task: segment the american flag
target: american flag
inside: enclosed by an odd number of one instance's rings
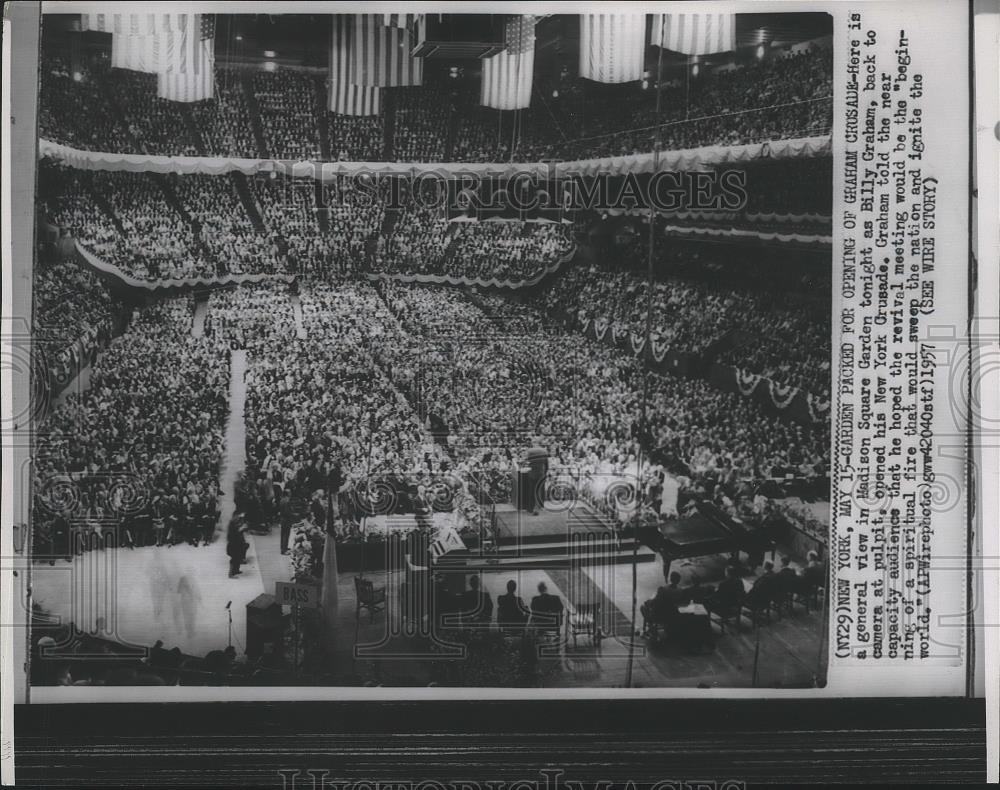
[[[181,13],[86,13],[81,15],[81,30],[105,32],[120,35],[141,36],[162,34],[171,31],[177,31],[187,26],[187,17],[193,15]],[[201,14],[193,16],[199,16],[208,21],[214,32],[214,15]],[[118,3],[113,5],[121,7]]]
[[[159,49],[156,35],[113,35],[111,65],[116,68],[120,68],[150,73],[158,73],[158,68],[157,58]]]
[[[641,14],[581,14],[580,62],[579,73],[581,77],[604,83],[623,83],[641,79],[643,71],[643,60],[645,52],[645,16]]]
[[[650,44],[687,55],[701,55],[733,51],[735,47],[735,15],[724,13],[692,13],[688,14],[653,14],[650,36]]]
[[[377,115],[380,111],[380,87],[359,85],[353,73],[353,62],[351,58],[351,36],[354,24],[353,16],[348,15],[333,15],[330,60],[329,101],[328,107],[331,112],[344,115],[359,116]]]
[[[172,101],[191,102],[214,98],[214,19],[213,15],[197,14],[177,14],[178,20],[176,28],[156,37],[159,43],[158,64],[158,97]]]
[[[436,559],[445,554],[453,550],[462,549],[466,548],[465,544],[454,527],[448,526],[441,530],[437,539],[431,543],[429,550],[434,559]]]
[[[411,35],[407,29],[384,24],[383,15],[375,14],[355,14],[354,19],[354,28],[351,40],[351,60],[356,84],[369,86],[392,87],[422,85],[423,60],[409,56],[412,46]]]
[[[89,13],[80,15],[82,30],[94,30],[112,33],[112,66],[158,74],[158,96],[165,99],[189,102],[212,98],[214,94],[214,49],[215,17],[211,14],[165,13],[157,14]]]
[[[505,51],[483,60],[481,95],[481,105],[504,110],[509,110],[529,107],[532,89],[535,41],[535,17],[530,15],[512,17],[505,23]]]

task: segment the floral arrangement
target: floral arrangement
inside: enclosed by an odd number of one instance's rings
[[[455,496],[455,514],[456,526],[460,534],[471,534],[480,535],[483,523],[483,514],[475,498],[464,486]]]
[[[303,520],[293,525],[291,554],[292,560],[292,581],[299,583],[313,582],[322,578],[323,570],[323,557],[325,538],[323,531],[309,520]]]
[[[829,533],[829,526],[816,517],[815,512],[804,503],[784,501],[774,503],[775,509],[793,525],[825,542]]]

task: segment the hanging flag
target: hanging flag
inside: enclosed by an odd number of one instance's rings
[[[511,110],[529,107],[532,89],[535,41],[535,17],[531,15],[509,17],[505,25],[505,51],[482,61],[481,105],[504,110]]]
[[[645,50],[645,16],[640,14],[581,14],[580,60],[579,73],[581,77],[604,83],[624,83],[641,79],[643,71],[643,61]]]
[[[133,13],[86,13],[81,15],[81,30],[88,31],[108,32],[117,35],[143,36],[160,34],[176,28],[179,23],[179,18],[187,14],[167,13],[156,14],[152,13],[137,14]],[[117,3],[107,7],[122,7]]]
[[[348,15],[333,15],[330,60],[329,97],[328,109],[332,112],[343,115],[360,116],[378,115],[380,111],[380,88],[376,86],[366,86],[357,84],[353,74],[353,63],[351,59],[351,36],[354,19]]]
[[[214,14],[165,13],[157,14],[90,13],[81,15],[81,29],[112,33],[112,66],[158,74],[158,97],[166,99],[189,102],[212,98],[214,94]]]
[[[453,550],[462,549],[466,548],[465,544],[453,526],[447,526],[441,530],[437,539],[430,544],[430,552],[433,558],[436,559]]]
[[[735,15],[730,13],[685,13],[681,14],[652,14],[652,22],[649,43],[679,53],[690,55],[704,55],[735,50]]]
[[[159,50],[157,55],[158,71],[158,96],[163,99],[184,102],[192,102],[214,98],[214,16],[202,14],[178,14],[175,28],[157,36]]]
[[[159,49],[156,35],[113,35],[111,63],[112,67],[150,73],[158,73],[157,53]]]
[[[423,59],[410,57],[411,39],[409,31],[405,27],[391,26],[384,23],[382,14],[355,14],[351,42],[351,63],[354,82],[359,85],[389,87],[422,85]]]

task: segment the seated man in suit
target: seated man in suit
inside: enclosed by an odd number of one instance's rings
[[[789,556],[782,556],[780,562],[781,567],[777,574],[778,580],[777,586],[779,593],[789,597],[801,589],[801,582],[799,577],[794,568],[791,567],[791,561]]]
[[[532,599],[531,606],[531,616],[528,626],[538,629],[553,629],[561,626],[564,607],[560,597],[548,593],[546,582],[540,582],[537,587],[539,594]]]
[[[818,554],[814,551],[810,551],[807,555],[807,563],[801,572],[800,577],[808,587],[821,587],[825,585],[826,581],[826,566],[819,558]]]
[[[639,609],[646,623],[646,633],[652,629],[652,624],[666,625],[678,617],[677,606],[673,601],[666,587],[660,586],[654,598],[646,600]]]
[[[679,586],[682,579],[680,572],[675,571],[670,574],[668,586],[658,588],[657,596],[654,601],[660,600],[673,606],[673,610],[689,603],[691,599],[687,590]]]
[[[770,561],[765,561],[763,567],[763,573],[756,581],[746,597],[747,604],[754,609],[767,609],[772,601],[779,600],[781,593],[781,581],[774,571],[774,564]]]
[[[713,640],[709,618],[706,614],[680,613],[679,607],[687,605],[691,600],[688,590],[680,587],[681,575],[676,572],[672,572],[669,585],[659,588],[655,597],[643,605],[642,611],[645,618],[663,626],[669,640],[688,650],[713,645]]]
[[[492,620],[493,604],[490,594],[480,589],[480,580],[478,575],[474,575],[469,578],[469,588],[462,596],[462,606],[463,620],[468,623],[488,623]]]
[[[699,575],[694,575],[690,584],[682,588],[681,591],[688,602],[700,604],[703,604],[708,597],[714,592],[712,586],[704,586]]]
[[[705,603],[707,610],[721,614],[727,614],[738,609],[744,596],[744,590],[743,583],[734,567],[728,565],[725,570],[725,579],[718,586],[714,593],[707,598]]]
[[[677,572],[671,572],[668,585],[659,587],[655,596],[644,603],[640,611],[647,621],[666,626],[675,621],[679,616],[678,607],[684,605],[688,602],[686,594],[680,587],[681,575]]]
[[[527,622],[530,614],[521,597],[516,595],[517,583],[513,580],[509,580],[506,585],[507,593],[497,597],[497,617],[498,625],[507,628],[523,628]]]

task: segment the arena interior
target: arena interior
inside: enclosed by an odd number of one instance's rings
[[[585,55],[592,29],[576,14],[516,19],[499,15],[204,15],[184,28],[207,73],[143,71],[140,48],[158,35],[119,9],[104,15],[45,14],[39,70],[37,224],[33,300],[37,416],[29,551],[33,558],[32,684],[39,686],[95,685],[606,687],[809,687],[824,683],[830,442],[832,25],[825,14],[731,14],[723,50],[693,55],[650,43],[661,20],[641,18],[640,74],[606,83]],[[574,205],[553,217],[456,218],[445,206],[392,197],[414,174],[544,162],[570,164],[569,173],[649,171],[741,172],[747,199],[737,208],[656,210]],[[395,71],[342,88],[366,25],[398,48]],[[488,59],[513,58],[530,76],[510,89],[515,109],[485,106]]]

